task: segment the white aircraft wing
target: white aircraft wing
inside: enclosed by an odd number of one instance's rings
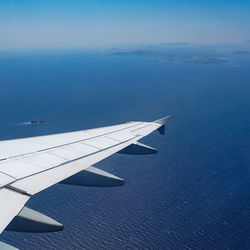
[[[160,133],[164,133],[164,123],[171,117],[168,116],[153,122],[131,122],[119,125],[81,131],[65,133],[20,139],[3,141],[0,142],[0,233],[5,229],[15,216],[17,216],[31,196],[41,191],[78,173],[88,168],[95,172],[96,170],[92,165],[118,152],[124,153],[139,154],[145,152],[151,152],[153,149],[137,142],[140,139],[158,129]],[[43,215],[42,219],[46,220],[47,224],[47,218]],[[111,178],[116,176],[110,175],[106,177]],[[32,218],[38,215],[33,213]],[[22,219],[27,215],[23,215]]]

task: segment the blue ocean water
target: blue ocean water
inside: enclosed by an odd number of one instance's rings
[[[139,156],[115,155],[96,165],[127,180],[125,186],[113,188],[87,188],[56,185],[33,197],[27,205],[63,223],[65,227],[63,232],[42,234],[32,234],[5,232],[0,236],[1,240],[22,249],[250,249],[250,147],[249,143],[250,133],[250,60],[242,58],[235,62],[240,67],[212,65],[171,64],[139,57],[112,56],[99,52],[74,51],[64,52],[43,52],[0,54],[0,140],[78,130],[116,124],[134,120],[151,121],[169,114],[176,116],[168,123],[166,136],[161,136],[156,133],[144,139],[143,142],[159,149],[158,155]],[[46,120],[43,125],[29,125],[25,122],[36,119]]]

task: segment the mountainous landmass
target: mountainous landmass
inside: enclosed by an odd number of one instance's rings
[[[168,54],[164,54],[158,53],[151,51],[150,53],[147,51],[135,51],[131,50],[133,51],[127,51],[115,52],[111,53],[114,55],[118,55],[127,56],[125,55],[142,56],[147,57],[151,59],[156,59],[164,62],[177,63],[181,64],[182,63],[204,64],[213,64],[228,65],[232,64],[229,61],[219,58],[209,56],[197,55],[188,55]]]
[[[250,56],[250,48],[247,43],[240,45],[222,45],[224,44],[216,45],[197,45],[185,42],[180,43],[165,43],[153,45],[122,45],[116,48],[108,49],[108,53],[113,55],[120,56],[139,56],[148,58],[158,60],[169,63],[184,64],[205,64],[228,65],[233,65],[230,59],[234,58],[238,56]]]

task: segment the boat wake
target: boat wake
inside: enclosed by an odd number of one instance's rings
[[[40,120],[35,120],[33,121],[29,121],[16,123],[4,124],[0,124],[0,127],[6,127],[19,126],[32,125],[41,124],[45,122]]]

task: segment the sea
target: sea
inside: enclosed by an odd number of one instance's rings
[[[116,154],[95,165],[97,167],[125,179],[125,185],[121,187],[100,188],[96,187],[80,187],[58,184],[41,192],[30,199],[27,206],[53,218],[64,225],[64,231],[53,233],[21,233],[4,231],[0,236],[0,240],[21,249],[180,249],[250,249],[250,57],[234,58],[232,65],[200,64],[175,64],[137,56],[111,55],[102,51],[89,50],[49,51],[0,52],[0,140],[5,140],[87,129],[119,124],[130,121],[152,121],[168,115],[175,116],[167,123],[165,136],[154,133],[140,141],[159,150],[158,154],[142,156]],[[32,120],[44,120],[43,124],[28,124]]]

